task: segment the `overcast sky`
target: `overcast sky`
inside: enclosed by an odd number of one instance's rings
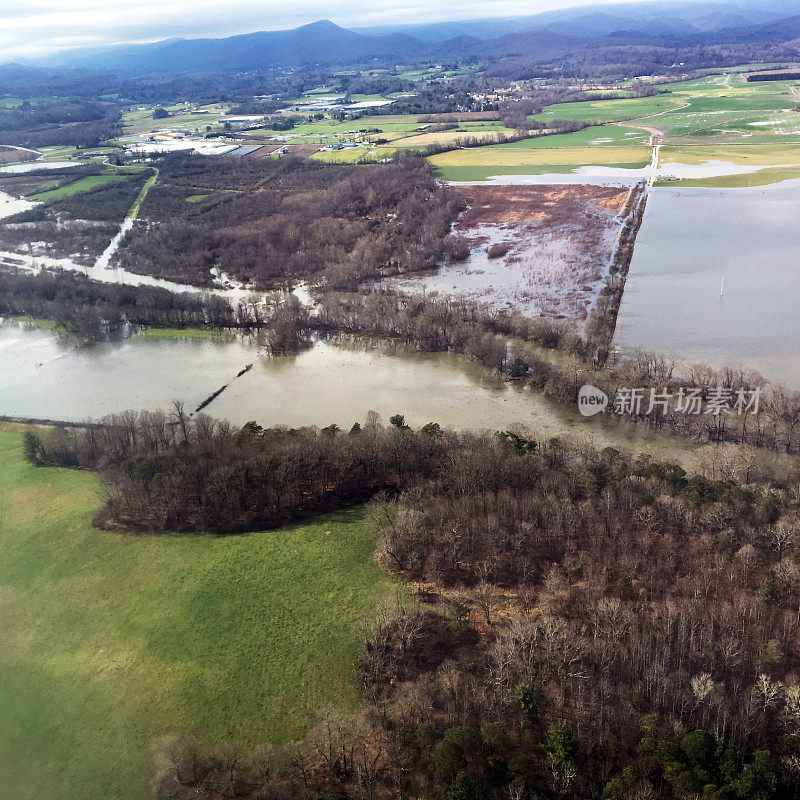
[[[251,31],[290,28],[327,17],[341,26],[360,26],[430,22],[459,19],[515,16],[569,6],[596,4],[605,0],[440,0],[436,4],[419,0],[337,0],[235,0],[54,0],[0,0],[0,62],[48,51],[75,47],[158,40],[171,37],[222,36]]]

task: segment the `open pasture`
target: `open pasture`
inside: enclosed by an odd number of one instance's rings
[[[540,114],[534,115],[531,119],[547,123],[556,120],[585,121],[591,123],[601,123],[638,118],[674,109],[681,104],[679,99],[670,94],[660,94],[652,97],[574,102],[576,103],[563,103],[546,107]]]
[[[0,607],[4,628],[0,644],[0,716],[0,783],[3,796],[17,800],[62,800],[65,796],[90,800],[147,800],[153,740],[166,731],[196,729],[201,736],[281,743],[302,735],[323,703],[354,707],[361,697],[355,665],[360,648],[360,626],[373,616],[379,600],[394,585],[372,561],[374,541],[363,533],[359,510],[341,512],[267,533],[224,537],[205,535],[127,535],[93,529],[90,518],[103,499],[97,476],[87,472],[32,467],[23,460],[21,430],[6,425],[0,432]]]
[[[499,149],[542,149],[588,147],[595,148],[638,146],[646,146],[649,139],[649,134],[643,131],[621,127],[616,125],[593,125],[578,131],[562,134],[546,135],[495,145]]]

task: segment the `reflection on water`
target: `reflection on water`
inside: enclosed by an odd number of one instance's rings
[[[10,323],[0,326],[0,414],[19,416],[79,420],[128,409],[167,407],[175,399],[183,400],[190,410],[225,383],[230,385],[206,410],[239,424],[253,418],[264,424],[325,425],[334,422],[343,427],[362,420],[370,409],[385,415],[405,413],[410,423],[418,425],[434,420],[460,427],[494,427],[530,421],[540,403],[528,393],[509,386],[479,366],[455,355],[414,353],[392,346],[336,345],[322,341],[295,355],[267,358],[256,337],[229,336],[211,340],[165,339],[159,340],[131,339],[77,348],[71,340],[42,330]],[[237,372],[254,361],[253,370],[236,379]]]
[[[743,189],[685,189],[657,188],[652,190],[636,246],[620,310],[616,338],[620,345],[665,351],[688,360],[706,361],[717,366],[729,364],[755,367],[767,377],[800,388],[800,228],[798,224],[800,182],[791,181],[773,186]]]
[[[0,325],[0,415],[79,421],[129,409],[166,409],[176,399],[184,401],[189,411],[224,384],[229,386],[204,410],[240,425],[251,418],[265,425],[337,425],[346,429],[374,409],[387,421],[392,414],[402,413],[413,428],[431,421],[459,429],[505,429],[519,426],[540,437],[577,435],[599,446],[612,445],[647,451],[660,458],[687,459],[686,443],[611,419],[588,418],[517,385],[504,383],[497,375],[456,354],[414,352],[395,344],[365,340],[316,343],[312,348],[291,356],[267,357],[256,336],[231,336],[210,340],[171,339],[149,340],[138,338],[77,348],[70,339],[30,326],[9,322]],[[253,369],[236,379],[236,374],[250,362]]]

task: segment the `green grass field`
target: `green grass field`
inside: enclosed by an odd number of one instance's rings
[[[599,126],[591,126],[572,133],[548,135],[525,139],[514,142],[493,145],[497,149],[538,149],[586,147],[613,147],[637,145],[646,146],[650,136],[646,132],[622,127],[618,125],[610,124]]]
[[[153,119],[153,112],[156,106],[142,106],[130,109],[122,117],[123,128],[126,135],[145,133],[165,128],[183,130],[190,132],[197,131],[204,132],[206,125],[215,126],[224,121],[225,116],[229,109],[229,104],[216,103],[200,107],[196,110],[203,113],[190,113],[186,105],[167,106],[166,110],[173,115],[162,119]]]
[[[212,738],[283,742],[302,735],[323,702],[355,707],[361,697],[354,664],[360,649],[359,625],[374,614],[378,599],[395,586],[372,560],[374,544],[362,531],[360,511],[350,510],[272,532],[219,538],[205,535],[128,535],[98,531],[89,523],[103,496],[96,476],[88,472],[32,467],[22,460],[20,431],[7,425],[0,428],[0,672],[0,795],[5,800],[146,800],[153,740],[165,731],[193,728]]]
[[[716,160],[763,166],[752,175],[699,179],[682,182],[688,185],[728,186],[758,186],[798,176],[800,157],[800,113],[791,110],[800,103],[800,85],[796,82],[747,83],[741,74],[710,75],[693,80],[659,85],[659,94],[650,97],[574,102],[550,106],[531,119],[547,122],[559,119],[587,122],[591,126],[578,131],[443,153],[430,158],[442,178],[457,181],[482,180],[492,175],[515,174],[536,174],[568,172],[583,165],[611,165],[630,168],[645,167],[650,160],[649,132],[642,127],[662,131],[664,144],[661,151],[661,163],[678,162],[696,164]]]
[[[236,334],[214,327],[195,327],[177,328],[148,326],[135,335],[139,338],[151,340],[164,339],[208,339],[233,338]]]
[[[676,181],[656,181],[655,186],[686,187],[738,188],[757,187],[764,186],[780,182],[785,180],[800,179],[800,166],[794,167],[788,166],[762,168],[755,172],[745,174],[720,176],[705,178],[683,179]]]
[[[459,165],[435,166],[435,172],[438,177],[447,181],[470,183],[484,181],[494,176],[513,175],[555,175],[562,174],[567,175],[573,172],[583,164],[549,164],[545,165],[527,164],[519,165],[491,166]],[[623,162],[612,165],[617,168],[630,169],[639,169],[645,166],[645,162]]]
[[[131,179],[132,175],[112,174],[107,174],[86,176],[57,188],[35,194],[31,198],[42,201],[54,201],[86,192],[99,187],[104,187],[124,182]]]
[[[651,97],[562,103],[545,108],[543,112],[530,118],[542,122],[551,122],[556,119],[597,123],[602,123],[637,118],[674,109],[681,104],[679,99],[670,94],[652,96]]]

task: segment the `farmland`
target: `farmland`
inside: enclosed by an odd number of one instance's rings
[[[55,800],[68,794],[87,800],[141,800],[147,797],[153,739],[167,730],[196,729],[202,736],[282,743],[302,735],[323,703],[355,706],[360,696],[354,665],[360,648],[360,624],[374,613],[379,598],[393,585],[370,560],[375,542],[363,533],[359,510],[344,511],[275,532],[232,537],[152,535],[128,536],[94,530],[90,518],[102,500],[97,477],[87,472],[33,467],[23,461],[20,430],[5,426],[0,432],[0,589],[3,623],[0,663],[4,677],[0,690],[0,713],[13,734],[0,742],[0,772],[4,789],[15,785],[15,800]]]
[[[680,179],[688,185],[731,186],[761,185],[800,176],[800,158],[797,154],[800,143],[800,113],[793,110],[799,103],[797,82],[747,82],[741,73],[708,76],[689,81],[657,85],[658,93],[649,97],[572,102],[550,106],[530,119],[546,123],[562,119],[589,125],[580,131],[439,154],[430,158],[442,177],[452,180],[481,180],[496,175],[571,172],[582,166],[596,165],[632,169],[645,167],[650,161],[648,143],[651,134],[658,134],[661,144],[659,166],[721,161],[744,166],[758,165],[761,169],[740,175],[716,174],[711,166],[708,175]]]
[[[262,140],[289,148],[302,147],[302,156],[330,163],[350,163],[385,160],[400,150],[421,150],[429,146],[452,147],[467,137],[487,141],[484,147],[461,148],[430,157],[442,177],[453,180],[481,180],[493,175],[571,172],[582,166],[596,165],[638,170],[650,163],[649,138],[656,130],[667,148],[681,147],[688,155],[696,148],[747,145],[786,145],[800,140],[800,113],[791,110],[799,103],[796,82],[747,82],[742,72],[732,71],[678,82],[655,84],[656,93],[650,96],[588,100],[551,105],[529,117],[532,124],[543,125],[565,121],[589,126],[571,133],[540,135],[532,131],[529,138],[498,143],[495,137],[515,134],[497,119],[457,119],[446,124],[433,124],[426,115],[377,113],[346,119],[337,119],[330,113],[319,114],[320,119],[302,118],[314,109],[303,105],[327,97],[334,84],[317,87],[296,100],[298,121],[289,129],[265,127],[247,129],[246,136],[252,143]],[[224,122],[228,107],[217,103],[194,109],[182,104],[166,108],[171,117],[154,121],[150,106],[132,110],[123,117],[126,134],[166,129],[202,134]],[[751,181],[768,182],[791,172],[794,162],[780,147],[759,156],[766,170]],[[381,95],[349,95],[350,102],[380,102]],[[665,148],[663,164],[677,163]],[[738,163],[751,157],[735,155],[730,162]],[[781,160],[769,162],[765,159],[777,154]],[[732,177],[721,175],[722,185]],[[698,163],[692,156],[684,163]],[[714,175],[702,179],[713,182]]]
[[[58,200],[95,189],[108,186],[128,180],[132,176],[123,174],[107,173],[106,174],[87,176],[58,187],[42,191],[32,195],[32,199],[43,201]]]
[[[650,150],[643,146],[613,147],[601,147],[588,146],[551,148],[539,147],[481,147],[442,153],[429,158],[442,177],[451,180],[480,180],[496,174],[527,174],[566,173],[589,164],[596,164],[633,169],[646,167],[650,160]]]
[[[167,128],[189,132],[204,131],[207,126],[216,126],[222,121],[229,108],[227,104],[215,103],[194,108],[187,104],[178,104],[164,107],[170,116],[162,119],[154,119],[153,114],[157,106],[141,106],[128,110],[123,116],[123,131],[125,135],[136,135],[150,132],[160,128]]]

